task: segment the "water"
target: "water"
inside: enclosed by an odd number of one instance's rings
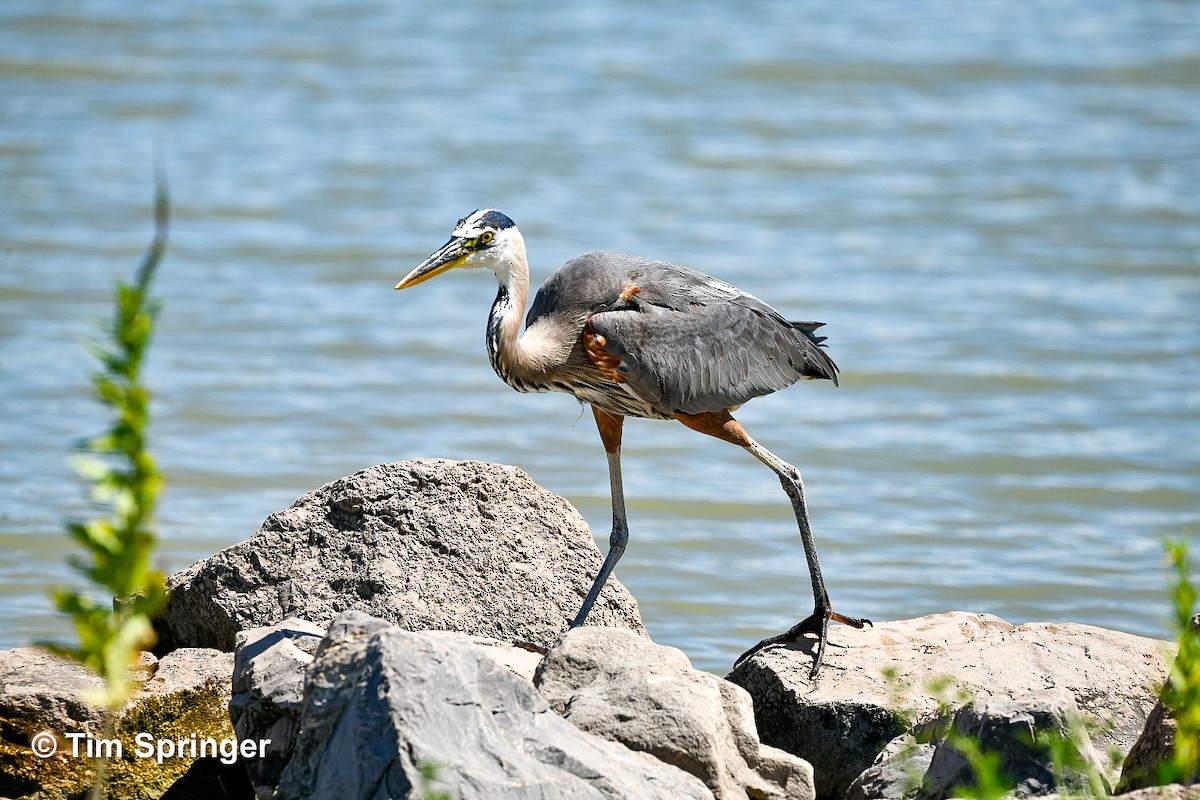
[[[105,422],[88,397],[86,340],[107,316],[113,278],[130,275],[150,234],[151,171],[156,141],[169,171],[174,210],[171,247],[156,291],[166,305],[147,371],[157,398],[153,448],[170,482],[161,507],[162,567],[175,571],[251,534],[266,516],[318,485],[373,463],[427,455],[514,463],[579,506],[603,545],[609,517],[605,462],[589,416],[567,395],[516,395],[490,373],[481,339],[494,287],[488,274],[454,273],[400,295],[390,287],[446,238],[455,219],[481,205],[504,209],[525,231],[536,283],[566,258],[594,248],[633,252],[689,265],[737,283],[795,318],[824,320],[843,385],[808,383],[747,405],[737,416],[754,436],[802,469],[834,606],[845,613],[887,620],[952,609],[995,613],[1012,621],[1072,620],[1155,636],[1167,634],[1161,537],[1194,536],[1200,516],[1200,6],[1184,3],[898,4],[603,2],[563,11],[523,2],[466,2],[438,11],[395,2],[146,4],[108,0],[82,5],[9,0],[0,7],[0,647],[66,633],[46,599],[47,586],[71,580],[62,520],[87,514],[85,494],[64,463],[70,445]],[[623,453],[633,541],[617,572],[638,598],[652,636],[718,672],[749,644],[809,613],[806,570],[788,503],[770,472],[738,450],[667,423],[630,421]]]

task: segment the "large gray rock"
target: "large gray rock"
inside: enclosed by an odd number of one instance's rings
[[[252,629],[238,633],[234,661],[230,714],[238,739],[256,741],[267,739],[272,743],[263,757],[246,762],[246,771],[257,796],[264,799],[273,797],[283,771],[292,758],[299,732],[304,699],[305,673],[327,629],[306,621],[290,618],[277,625]],[[428,631],[425,636],[476,649],[478,653],[530,683],[541,656],[508,642],[456,632]]]
[[[1033,696],[1058,687],[1068,692],[1082,712],[1098,721],[1102,729],[1093,740],[1103,752],[1113,747],[1124,757],[1144,725],[1166,672],[1163,654],[1171,648],[1166,642],[1079,624],[1030,623],[1016,627],[994,616],[957,612],[879,624],[863,631],[831,626],[831,644],[826,648],[825,663],[816,679],[810,679],[812,642],[763,650],[731,672],[729,679],[749,690],[761,739],[812,763],[818,795],[840,797],[893,738],[932,721],[938,714],[938,699],[925,687],[948,675],[965,696],[956,704]],[[1109,770],[1105,776],[1115,784],[1116,773]]]
[[[743,689],[708,673],[695,670],[681,650],[656,644],[629,631],[585,627],[566,632],[541,662],[534,683],[553,709],[580,729],[623,744],[681,768],[703,780],[718,800],[749,797],[795,800],[813,800],[812,768],[803,760],[759,742],[750,697]]]
[[[301,730],[291,762],[283,773],[277,796],[280,800],[321,797],[355,798],[414,798],[433,788],[460,800],[522,798],[660,798],[664,800],[713,797],[698,779],[647,755],[581,731],[554,713],[530,684],[498,664],[476,646],[444,637],[409,632],[356,612],[348,612],[335,619],[307,672]],[[428,788],[420,772],[423,765],[436,765],[436,780]]]
[[[303,620],[290,618],[277,625],[252,629],[238,634],[234,660],[230,714],[234,729],[240,740],[270,740],[271,745],[262,757],[246,761],[245,769],[256,795],[264,800],[273,797],[283,771],[292,758],[298,736],[304,700],[305,672],[326,632],[325,628]],[[426,635],[476,647],[480,652],[524,679],[531,680],[540,656],[506,642],[454,632],[430,631]]]
[[[171,598],[156,624],[160,653],[182,646],[204,646],[233,651],[238,631],[276,624],[290,616],[325,625],[343,610],[359,610],[412,630],[444,630],[548,644],[575,615],[603,560],[582,518],[566,501],[546,491],[515,467],[484,463],[423,459],[373,467],[333,482],[301,498],[289,509],[272,514],[250,540],[236,544],[170,578]],[[589,617],[589,623],[644,631],[634,599],[620,584],[611,578]]]

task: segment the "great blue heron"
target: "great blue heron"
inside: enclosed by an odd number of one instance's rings
[[[763,302],[729,284],[687,268],[635,256],[598,252],[577,256],[559,267],[536,292],[523,335],[518,334],[529,291],[529,272],[524,239],[509,216],[483,208],[458,221],[449,241],[403,278],[394,288],[407,289],[454,268],[487,268],[494,272],[500,285],[487,323],[487,348],[492,367],[505,382],[520,392],[562,391],[590,404],[608,460],[613,520],[607,556],[570,628],[582,626],[606,581],[625,549],[629,536],[624,505],[620,459],[623,422],[627,416],[678,421],[695,430],[743,447],[775,472],[792,503],[810,573],[815,604],[814,613],[783,634],[764,639],[737,659],[738,664],[767,645],[797,641],[804,633],[815,633],[818,641],[811,675],[821,666],[830,619],[860,628],[871,621],[842,615],[832,610],[819,565],[799,472],[751,438],[730,413],[750,399],[780,390],[803,378],[836,380],[837,368],[813,333],[823,323],[791,322]]]

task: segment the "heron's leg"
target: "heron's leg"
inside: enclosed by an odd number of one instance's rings
[[[620,449],[624,417],[612,414],[592,406],[598,430],[607,455],[609,470],[613,523],[609,544],[609,549],[604,562],[570,628],[582,627],[609,576],[624,552],[629,537],[624,504],[620,459]]]
[[[823,580],[809,519],[802,480],[798,470],[772,453],[749,436],[737,421],[726,411],[694,415],[676,414],[677,419],[689,427],[744,448],[776,473],[793,506],[811,579],[814,601],[814,611],[810,616],[783,634],[764,639],[738,658],[735,666],[763,648],[773,644],[796,641],[805,633],[816,633],[818,641],[811,677],[816,675],[822,662],[827,635],[828,624],[831,619],[858,628],[871,624],[869,620],[849,617],[833,611]]]

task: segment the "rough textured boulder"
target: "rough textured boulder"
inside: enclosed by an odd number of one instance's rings
[[[0,797],[54,796],[79,796],[91,782],[92,760],[72,756],[68,732],[102,736],[102,715],[82,701],[83,693],[100,686],[100,679],[76,663],[64,661],[31,647],[0,652]],[[154,739],[188,739],[193,735],[229,741],[234,736],[227,714],[232,655],[220,651],[184,649],[158,660],[146,653],[139,670],[147,681],[118,716],[115,733],[125,753],[134,753],[136,734],[146,732]],[[115,759],[110,762],[109,791],[111,797],[158,797],[184,776],[198,759],[185,756],[167,759],[160,767],[153,759]],[[58,741],[56,754],[43,760],[34,756],[30,747],[32,738],[43,730],[54,733]]]
[[[278,799],[321,797],[356,798],[414,798],[433,788],[460,800],[520,798],[661,798],[665,800],[713,797],[698,779],[651,757],[581,731],[553,712],[530,684],[499,665],[476,646],[445,637],[409,632],[359,613],[347,612],[334,621],[307,672],[301,731],[291,762],[282,774]],[[436,779],[428,787],[420,771],[423,765],[436,765]]]
[[[746,691],[711,674],[695,670],[681,651],[654,643],[629,631],[585,627],[565,633],[543,660],[535,676],[535,684],[554,710],[579,728],[652,755],[701,778],[719,800],[745,797],[813,800],[812,768],[799,758],[760,743],[754,726],[752,703]]]
[[[1122,766],[1121,778],[1117,789],[1119,793],[1155,786],[1159,781],[1159,766],[1169,760],[1175,748],[1177,725],[1173,712],[1160,700],[1149,715],[1144,728]],[[1200,614],[1191,619],[1191,635],[1200,635]],[[1200,774],[1188,775],[1189,783],[1200,783]]]
[[[325,625],[342,611],[352,609],[380,617],[409,630],[446,630],[547,644],[572,620],[603,560],[582,518],[566,501],[546,491],[513,466],[431,459],[379,465],[333,482],[299,499],[291,508],[271,515],[255,535],[171,577],[171,599],[156,624],[160,653],[182,646],[203,646],[233,651],[238,631],[276,624],[292,616]],[[610,579],[589,618],[589,623],[643,630],[635,601],[619,583]]]
[[[950,676],[955,684],[977,701],[1032,696],[1057,688],[1067,690],[1081,711],[1108,728],[1094,738],[1102,752],[1112,747],[1126,755],[1144,725],[1166,671],[1164,656],[1170,646],[1165,642],[1084,625],[1039,623],[1014,626],[994,616],[956,612],[882,624],[860,631],[834,627],[822,670],[814,681],[810,677],[812,642],[764,650],[738,667],[728,678],[747,689],[753,698],[758,730],[763,741],[804,758],[813,765],[817,793],[839,798],[890,742],[905,731],[933,720],[939,703],[926,688],[931,682]]]
[[[278,625],[252,629],[238,634],[234,662],[230,716],[239,739],[259,740],[270,739],[271,745],[265,756],[246,761],[246,772],[258,798],[273,797],[283,771],[292,757],[298,735],[304,699],[305,672],[326,632],[325,628],[306,621],[289,618]],[[476,647],[480,652],[526,680],[531,680],[540,656],[505,642],[459,633],[430,631],[426,635]]]

